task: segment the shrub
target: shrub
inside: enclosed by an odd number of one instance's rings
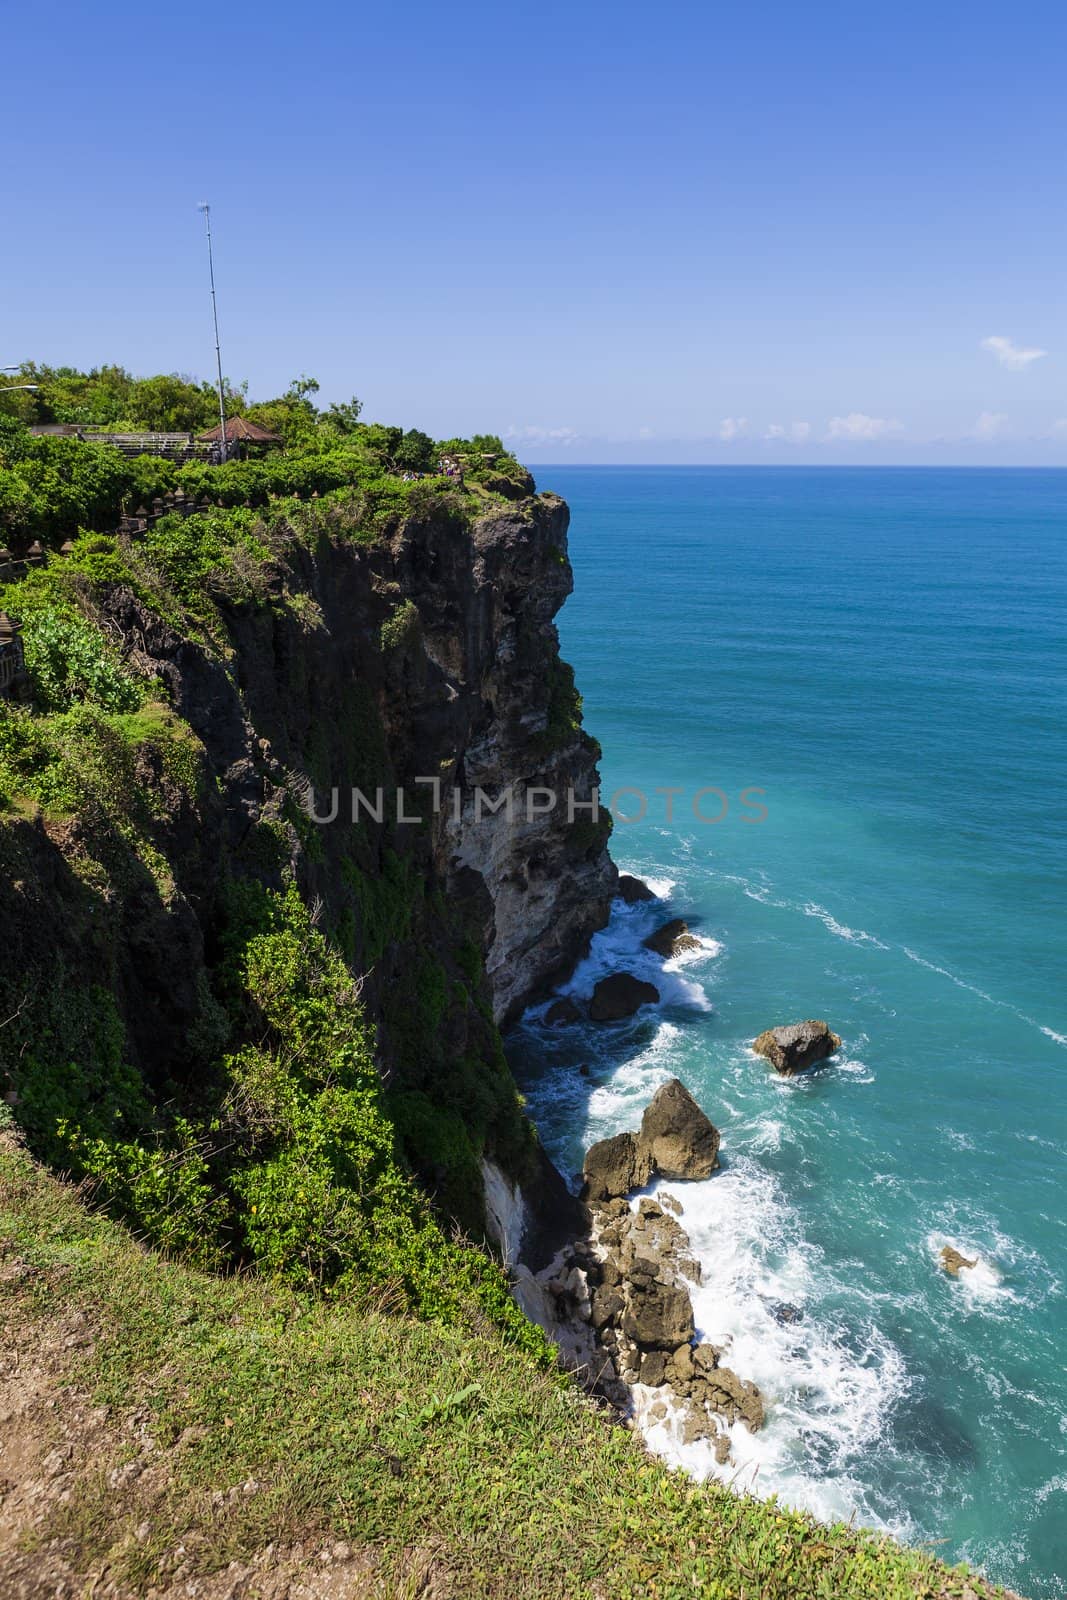
[[[144,700],[144,687],[131,676],[99,628],[80,616],[41,611],[27,617],[24,629],[26,666],[36,702],[46,711],[64,711],[81,702],[115,712],[133,712]]]

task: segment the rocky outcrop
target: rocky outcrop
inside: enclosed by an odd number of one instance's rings
[[[630,874],[619,874],[616,893],[628,904],[650,901],[656,898],[655,894],[644,881]]]
[[[589,1017],[596,1022],[612,1022],[631,1017],[642,1005],[658,1003],[660,996],[654,985],[625,972],[619,972],[600,980],[595,986],[589,1008]]]
[[[625,1132],[594,1144],[587,1152],[583,1167],[583,1198],[593,1202],[624,1197],[634,1189],[643,1187],[652,1176],[653,1166],[647,1151],[639,1146],[639,1141],[633,1133]]]
[[[755,1432],[764,1423],[763,1400],[756,1385],[721,1363],[725,1351],[705,1341],[696,1342],[691,1287],[701,1281],[701,1270],[678,1214],[682,1208],[674,1195],[642,1196],[634,1210],[624,1197],[659,1170],[676,1176],[705,1177],[718,1165],[719,1134],[677,1078],[661,1088],[646,1109],[639,1133],[626,1132],[592,1145],[585,1157],[583,1194],[590,1207],[590,1228],[533,1281],[524,1273],[518,1290],[522,1305],[550,1310],[548,1327],[568,1362],[593,1388],[646,1424],[667,1424],[684,1443],[707,1439],[720,1463],[729,1459],[730,1441],[724,1430],[739,1421]]]
[[[720,1463],[729,1459],[729,1440],[723,1430],[740,1420],[753,1432],[764,1424],[763,1401],[757,1386],[722,1364],[723,1350],[705,1341],[696,1343],[690,1286],[701,1278],[685,1231],[666,1206],[646,1196],[635,1211],[619,1198],[594,1204],[589,1235],[566,1251],[538,1279],[521,1272],[517,1292],[523,1305],[549,1317],[548,1327],[568,1362],[590,1386],[626,1410],[635,1410],[650,1423],[666,1421],[683,1441],[709,1440]]]
[[[752,1047],[755,1052],[769,1060],[778,1072],[787,1076],[792,1076],[830,1056],[841,1047],[841,1038],[830,1030],[824,1020],[807,1020],[767,1030],[759,1035]]]
[[[669,921],[643,941],[644,946],[667,960],[689,951],[699,951],[702,947],[699,940],[689,932],[688,925],[683,919],[677,918]]]
[[[692,1303],[688,1292],[679,1284],[664,1283],[635,1267],[629,1281],[620,1326],[622,1333],[644,1352],[672,1350],[692,1339],[694,1330]],[[654,1382],[665,1381],[661,1374]],[[641,1381],[651,1381],[645,1374]]]
[[[550,1027],[557,1027],[571,1025],[581,1020],[582,1014],[576,1003],[569,997],[563,997],[550,1005],[545,1013],[544,1020],[546,1025]]]
[[[657,1091],[644,1113],[639,1134],[626,1132],[594,1144],[587,1152],[583,1166],[583,1197],[591,1201],[621,1199],[657,1175],[671,1179],[696,1180],[707,1178],[717,1168],[720,1134],[679,1079],[672,1079]]]
[[[967,1258],[953,1246],[945,1245],[940,1252],[939,1260],[942,1267],[947,1274],[954,1277],[958,1277],[960,1271],[974,1268],[978,1262],[978,1258]]]
[[[638,1143],[639,1150],[647,1157],[653,1171],[668,1179],[704,1179],[718,1167],[719,1133],[679,1079],[674,1079],[658,1090],[644,1113]]]

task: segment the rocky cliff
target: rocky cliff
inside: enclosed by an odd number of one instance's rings
[[[17,804],[0,827],[0,917],[9,944],[1,997],[14,1022],[0,1033],[0,1079],[40,1143],[68,1062],[90,1078],[123,1063],[157,1100],[183,1098],[223,1039],[212,974],[226,937],[226,896],[242,879],[276,887],[293,880],[362,983],[404,1152],[445,1211],[475,1229],[483,1215],[476,1157],[488,1157],[531,1187],[555,1187],[520,1112],[493,1022],[507,1021],[571,965],[606,917],[617,874],[606,849],[608,819],[568,810],[567,795],[587,803],[596,784],[597,745],[583,732],[571,671],[560,661],[554,617],[570,590],[566,505],[555,496],[532,494],[473,513],[446,497],[386,526],[366,527],[351,504],[265,514],[256,530],[257,555],[209,572],[182,610],[160,602],[129,548],[135,579],[106,562],[72,581],[81,608],[106,631],[135,673],[156,683],[162,705],[98,773],[99,747],[85,757],[89,792],[75,809]]]

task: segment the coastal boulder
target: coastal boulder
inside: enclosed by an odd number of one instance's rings
[[[581,1020],[581,1012],[574,1000],[569,997],[563,996],[548,1007],[543,1020],[547,1026],[553,1027],[571,1025]]]
[[[698,950],[702,948],[699,940],[689,932],[688,925],[682,918],[676,918],[667,922],[642,942],[644,946],[667,960],[691,950]]]
[[[940,1263],[946,1273],[956,1278],[962,1269],[971,1269],[977,1265],[977,1258],[967,1258],[960,1252],[952,1246],[947,1245],[942,1248],[939,1258]]]
[[[659,1089],[645,1110],[638,1139],[639,1148],[651,1169],[667,1179],[706,1179],[718,1166],[719,1133],[682,1083],[676,1077]]]
[[[638,1138],[633,1133],[626,1132],[595,1143],[587,1152],[583,1164],[583,1185],[582,1197],[592,1202],[616,1199],[626,1196],[633,1189],[643,1187],[652,1176],[652,1166],[646,1150],[639,1148]]]
[[[708,1373],[701,1386],[701,1396],[710,1410],[724,1417],[730,1425],[739,1420],[744,1422],[752,1433],[762,1428],[765,1418],[761,1394],[757,1386],[749,1380],[743,1380],[729,1368],[718,1367]]]
[[[779,1073],[791,1076],[828,1057],[841,1047],[841,1037],[830,1030],[825,1020],[811,1019],[763,1031],[753,1043],[753,1051],[769,1060]]]
[[[589,1017],[595,1022],[611,1022],[630,1017],[643,1005],[658,1003],[660,996],[655,987],[629,973],[619,972],[600,980],[595,986],[589,1009]]]
[[[618,879],[617,894],[627,904],[650,901],[656,898],[649,886],[637,877],[627,874],[621,874]]]
[[[689,1294],[683,1287],[640,1276],[631,1280],[621,1325],[623,1333],[643,1350],[660,1350],[673,1352],[679,1346],[691,1340],[694,1330],[693,1310]]]

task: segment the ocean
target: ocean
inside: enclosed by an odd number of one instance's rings
[[[546,1030],[532,1012],[510,1037],[510,1056],[549,1151],[570,1176],[590,1141],[633,1126],[658,1083],[680,1076],[722,1132],[722,1170],[702,1185],[672,1185],[705,1271],[694,1301],[700,1330],[764,1391],[769,1421],[759,1436],[734,1428],[735,1483],[830,1518],[855,1518],[974,1565],[1033,1599],[1067,1594],[1067,777],[1067,473],[1051,471],[646,468],[540,467],[538,481],[570,501],[575,592],[559,617],[564,657],[575,667],[588,729],[603,743],[603,789],[633,821],[617,823],[611,848],[619,865],[648,879],[661,900],[617,911],[567,989],[587,995],[598,976],[621,967],[656,981],[662,1001],[625,1025]],[[837,1059],[803,1078],[782,1081],[749,1048],[765,1026],[823,1016],[844,1040]],[[685,917],[703,947],[663,971],[640,940],[669,916]],[[673,1450],[653,1433],[649,1441],[699,1475],[720,1472],[702,1444]],[[953,1281],[937,1265],[946,1242],[980,1263]]]

